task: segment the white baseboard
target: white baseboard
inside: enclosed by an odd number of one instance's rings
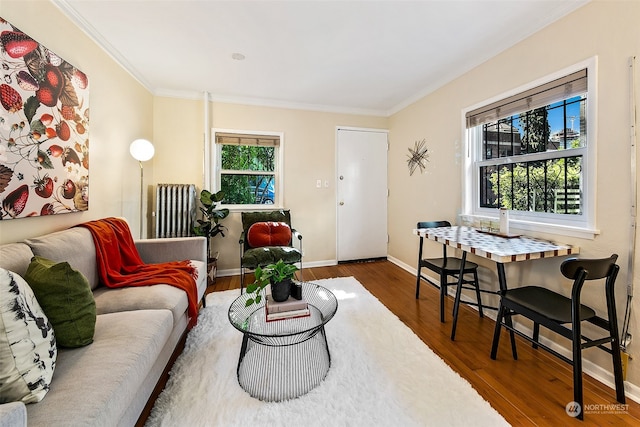
[[[583,372],[615,390],[615,385],[613,373],[583,357]],[[571,353],[570,349],[559,344],[544,337],[541,337],[541,343],[560,353],[567,357],[571,358]],[[626,397],[636,402],[640,403],[640,387],[634,384],[625,381],[625,393]],[[388,260],[403,269],[409,272],[415,276],[417,273],[417,269],[393,257],[388,256]],[[518,326],[520,330],[530,335],[532,332],[530,328],[518,322],[513,322]],[[498,313],[494,311],[489,312],[485,311],[485,315],[495,321]],[[455,291],[451,287],[448,291],[450,296],[455,297]],[[477,310],[478,307],[470,306],[471,309]],[[437,284],[438,278],[433,278]],[[463,294],[463,298],[467,299]]]

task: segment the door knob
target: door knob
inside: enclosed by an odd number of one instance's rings
[[[345,179],[343,178],[345,177],[341,175],[339,178],[341,180]]]
[[[344,205],[344,201],[342,201],[338,203],[340,204],[338,205],[343,206]]]

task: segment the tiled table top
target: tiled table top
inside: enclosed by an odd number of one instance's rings
[[[579,247],[542,240],[524,236],[508,238],[481,232],[470,227],[462,226],[445,227],[424,229],[414,229],[414,234],[433,240],[500,263],[528,260],[575,254],[579,254]]]

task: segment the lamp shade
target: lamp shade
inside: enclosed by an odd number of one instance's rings
[[[130,148],[130,153],[136,160],[141,161],[145,161],[149,160],[154,156],[155,150],[153,144],[149,141],[145,139],[136,139],[131,143]]]

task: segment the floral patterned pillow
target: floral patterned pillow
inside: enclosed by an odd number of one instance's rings
[[[47,392],[53,375],[57,354],[56,342],[53,329],[30,288],[23,278],[16,273],[0,268],[0,367],[0,403],[15,401],[29,403],[41,401]]]

